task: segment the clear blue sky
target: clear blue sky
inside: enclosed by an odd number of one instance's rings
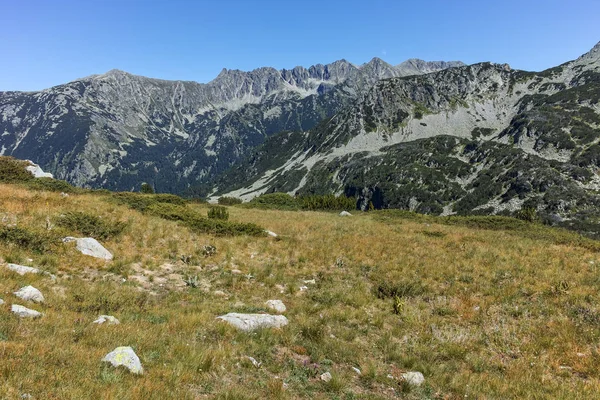
[[[541,70],[578,57],[600,41],[600,0],[494,0],[438,0],[420,1],[398,0],[212,0],[0,0],[0,90],[37,90],[115,68],[150,77],[206,82],[214,78],[222,68],[249,70],[262,66],[285,68],[331,62],[342,58],[359,65],[377,56],[395,65],[409,58],[421,58],[427,60],[460,60],[469,64],[482,61],[506,62],[516,69]]]

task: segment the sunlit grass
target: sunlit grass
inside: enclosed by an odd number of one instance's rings
[[[109,263],[78,254],[72,245],[55,242],[43,253],[0,242],[0,258],[44,269],[59,277],[55,281],[44,275],[21,276],[0,267],[0,297],[6,302],[0,313],[0,398],[18,398],[27,392],[35,398],[195,399],[336,398],[345,399],[436,398],[595,398],[600,388],[600,356],[599,257],[592,247],[581,245],[575,235],[554,240],[552,234],[478,229],[404,217],[384,218],[370,212],[343,219],[334,213],[279,211],[228,207],[230,221],[254,223],[278,234],[281,239],[248,236],[218,237],[193,232],[179,223],[144,214],[107,200],[108,195],[84,194],[61,197],[59,193],[35,192],[11,185],[0,185],[0,213],[15,217],[19,228],[62,235],[78,235],[51,222],[70,211],[81,211],[111,221],[128,223],[122,234],[102,242],[116,257]],[[226,312],[265,312],[267,299],[283,299],[290,324],[283,329],[241,333],[214,318]],[[47,299],[44,305],[26,305],[45,313],[40,320],[19,320],[9,312],[11,303],[23,304],[11,294],[28,283],[40,289]],[[146,372],[141,378],[100,364],[101,357],[118,346],[133,346]],[[427,381],[418,389],[400,383],[400,373],[411,370],[423,372]],[[102,313],[116,316],[121,325],[99,326],[90,323]],[[218,252],[207,257],[202,251],[204,245],[214,245]],[[206,214],[208,205],[195,204],[186,206]],[[326,384],[318,376],[327,370],[334,378]],[[184,283],[189,276],[197,277],[196,288]],[[262,363],[258,369],[245,357],[250,356]]]

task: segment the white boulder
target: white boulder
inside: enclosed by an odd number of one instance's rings
[[[36,274],[40,272],[39,269],[31,267],[16,264],[8,263],[7,266],[8,269],[17,273],[21,275],[25,275],[27,273],[32,273]]]
[[[279,236],[276,233],[269,230],[265,230],[265,231],[268,235],[272,237],[276,238]]]
[[[128,369],[131,373],[138,374],[143,374],[143,368],[141,364],[140,360],[131,347],[125,346],[121,346],[123,347],[118,347],[114,350],[106,355],[102,360],[103,362],[107,362],[111,363],[114,367],[122,366]]]
[[[414,371],[410,371],[405,373],[401,374],[401,378],[410,385],[413,386],[420,386],[424,381],[425,380],[423,374],[420,372]]]
[[[251,314],[229,313],[225,315],[217,317],[217,318],[227,322],[238,329],[248,332],[261,328],[280,328],[288,324],[288,320],[285,316],[264,314]]]
[[[28,160],[31,164],[31,165],[25,167],[25,169],[31,173],[35,178],[52,178],[53,180],[53,176],[51,173],[47,173],[42,170],[40,166]]]
[[[45,299],[41,292],[33,286],[26,286],[13,293],[14,295],[26,301],[32,301],[38,303],[43,303]]]
[[[108,260],[113,260],[113,255],[105,248],[94,238],[81,238],[67,237],[63,239],[63,242],[67,243],[75,241],[77,250],[81,252],[82,254],[91,256],[97,258]]]
[[[327,382],[331,381],[332,377],[331,373],[330,372],[326,372],[320,375],[320,380],[326,382]]]
[[[40,312],[30,309],[20,305],[14,304],[11,307],[11,311],[21,318],[37,318],[43,316]]]
[[[352,216],[352,214],[346,211],[341,211],[343,212],[340,212],[339,216],[345,217],[346,216]]]
[[[287,308],[286,307],[284,303],[280,300],[269,300],[264,304],[270,309],[275,311],[279,313],[281,313],[285,312]]]
[[[95,324],[102,324],[106,323],[109,325],[113,325],[120,324],[119,320],[113,316],[105,315],[100,315],[97,319],[92,322]]]

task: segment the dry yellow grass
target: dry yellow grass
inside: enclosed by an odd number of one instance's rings
[[[34,192],[10,185],[0,185],[0,212],[17,217],[17,226],[42,231],[60,215],[73,210],[85,211],[109,221],[129,221],[129,227],[123,235],[103,243],[116,257],[109,263],[78,254],[72,245],[57,243],[45,254],[0,242],[0,258],[50,270],[59,277],[55,282],[43,275],[20,276],[0,266],[0,296],[6,303],[0,312],[0,398],[18,398],[26,392],[39,399],[191,399],[314,398],[318,399],[455,398],[596,398],[600,392],[599,349],[600,323],[598,253],[574,244],[562,244],[513,232],[472,229],[398,218],[382,221],[369,212],[344,219],[332,213],[271,211],[230,207],[230,220],[255,223],[279,234],[282,240],[244,236],[218,237],[193,233],[177,223],[142,214],[106,200],[107,196],[90,194],[61,197],[58,193]],[[268,299],[283,299],[290,324],[282,330],[262,330],[252,334],[239,332],[214,318],[226,312],[263,312]],[[20,320],[9,312],[10,303],[24,304],[11,293],[29,283],[46,295],[45,305],[26,305],[45,313],[39,320]],[[146,374],[139,377],[101,365],[100,358],[118,346],[132,346],[141,359]],[[401,383],[398,375],[409,370],[424,372],[426,383],[418,389]],[[100,314],[112,314],[122,321],[119,326],[97,326],[90,323]],[[202,245],[213,244],[218,253],[210,258],[201,256]],[[329,370],[335,379],[325,384],[317,377]],[[184,285],[186,277],[198,277],[198,288]],[[263,363],[258,369],[244,358],[249,355]],[[376,294],[395,289],[399,299]],[[54,227],[48,232],[77,235]],[[207,206],[188,205],[205,213]],[[351,367],[362,370],[360,377]]]

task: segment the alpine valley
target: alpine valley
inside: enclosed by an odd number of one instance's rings
[[[397,208],[432,214],[514,214],[530,209],[546,223],[568,227],[594,236],[600,232],[600,44],[574,61],[540,72],[513,70],[508,64],[408,61],[394,67],[377,58],[358,67],[342,59],[331,64],[285,70],[262,68],[249,72],[225,69],[209,84],[151,79],[115,70],[37,92],[0,92],[0,154],[31,160],[59,178],[79,186],[117,190],[138,190],[142,182],[150,183],[157,191],[197,196],[233,196],[248,200],[263,193],[284,192],[294,195],[335,193],[357,198],[357,208]]]

